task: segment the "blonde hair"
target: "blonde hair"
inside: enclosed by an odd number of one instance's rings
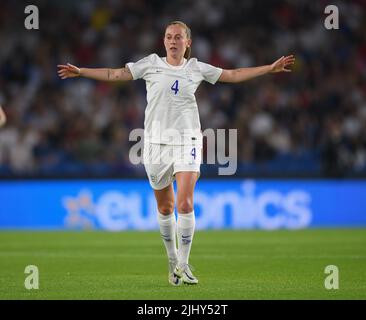
[[[167,28],[172,25],[179,25],[183,27],[184,28],[188,39],[191,39],[191,30],[184,22],[180,21],[172,21],[165,27]],[[184,54],[184,58],[186,58],[188,60],[191,56],[191,47],[187,47],[185,52]]]

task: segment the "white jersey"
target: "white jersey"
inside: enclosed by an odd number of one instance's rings
[[[175,145],[197,144],[202,145],[202,136],[198,108],[195,97],[195,93],[200,83],[204,80],[212,84],[216,83],[222,72],[222,69],[205,63],[199,62],[195,57],[188,60],[184,59],[184,63],[180,66],[173,66],[167,63],[166,58],[161,58],[156,54],[152,54],[134,63],[127,63],[126,65],[129,69],[134,80],[143,78],[146,82],[147,98],[147,106],[145,111],[144,132],[144,142]]]

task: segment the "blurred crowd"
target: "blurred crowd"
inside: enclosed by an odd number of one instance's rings
[[[239,84],[202,84],[197,92],[197,96],[202,128],[238,129],[238,175],[284,176],[360,176],[366,173],[366,1],[332,1],[339,9],[339,30],[327,30],[324,25],[326,1],[217,1],[213,0],[187,1],[142,0],[74,1],[34,1],[40,12],[39,30],[27,30],[24,26],[24,5],[17,1],[1,0],[0,5],[0,102],[7,115],[7,123],[0,131],[0,176],[141,176],[145,174],[142,166],[130,164],[129,151],[133,142],[129,142],[129,133],[136,128],[143,128],[146,99],[145,83],[141,80],[127,83],[106,83],[85,79],[60,80],[57,75],[57,64],[69,62],[78,66],[118,68],[154,52],[164,57],[165,53],[162,40],[166,24],[173,20],[182,20],[192,28],[193,45],[192,55],[202,61],[224,68],[247,67],[268,64],[283,55],[294,54],[297,59],[292,73],[265,76]],[[215,165],[203,165],[203,174],[213,172]]]

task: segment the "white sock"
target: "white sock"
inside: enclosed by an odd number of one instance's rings
[[[195,219],[194,210],[193,212],[182,214],[178,212],[177,232],[178,240],[178,260],[180,265],[188,264],[189,256],[193,239],[194,232],[195,226]]]
[[[176,222],[174,212],[168,215],[164,215],[158,212],[158,220],[160,228],[160,233],[167,251],[168,259],[169,259],[170,269],[174,267],[173,266],[178,260],[176,242]],[[174,270],[170,270],[171,272]]]

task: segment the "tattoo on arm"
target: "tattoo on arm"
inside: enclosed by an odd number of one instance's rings
[[[124,76],[124,75],[128,74],[126,75],[131,75],[131,73],[129,69],[130,68],[123,67],[125,68],[121,68],[120,77],[123,78]]]
[[[123,69],[122,67],[122,72],[129,74],[131,74],[130,70],[129,69],[129,68],[124,67]]]
[[[127,78],[128,80],[131,76],[131,73],[129,69],[125,67],[124,68],[118,69],[114,69],[108,68],[106,69],[107,73],[107,80],[110,81],[122,80]]]

